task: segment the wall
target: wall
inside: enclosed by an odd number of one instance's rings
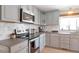
[[[2,22],[2,24],[0,21],[0,40],[8,39],[9,38],[9,34],[12,33],[15,28],[15,24],[7,23],[7,24]]]
[[[0,40],[10,39],[8,38],[10,38],[10,34],[15,30],[13,29],[18,29],[16,30],[21,29],[19,30],[29,29],[29,30],[34,28],[34,29],[38,30],[38,26],[37,25],[27,24],[15,23],[8,23],[0,22]],[[27,5],[24,7],[27,8]],[[0,14],[1,14],[1,13],[0,12]]]
[[[47,25],[49,26],[45,26],[45,31],[50,32],[55,30],[59,30],[59,26],[57,25]]]
[[[38,26],[37,25],[25,24],[13,23],[8,23],[0,22],[0,40],[10,39],[8,38],[10,38],[10,34],[15,30],[13,29],[18,29],[22,30],[29,29],[33,29],[33,28],[38,30]]]

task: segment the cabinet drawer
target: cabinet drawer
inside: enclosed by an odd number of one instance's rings
[[[79,40],[79,35],[71,35],[71,39],[74,38],[78,38]]]
[[[57,34],[51,34],[51,36],[60,36]]]
[[[64,39],[60,39],[60,41],[67,42],[69,42],[71,40],[68,38]]]
[[[67,44],[69,44],[69,41],[60,41],[60,43]]]
[[[22,42],[18,44],[11,47],[11,52],[15,52],[20,50],[26,47],[28,47],[28,43],[29,42],[25,41],[23,42]]]
[[[79,51],[79,39],[74,39],[74,38],[70,40],[70,50],[72,50]]]
[[[64,34],[59,36],[65,38],[65,37],[68,38],[66,37],[70,38],[70,35]]]
[[[54,40],[58,40],[60,38],[57,36],[52,36],[51,39]]]

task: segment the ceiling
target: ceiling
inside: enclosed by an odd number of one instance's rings
[[[33,5],[38,8],[42,11],[45,12],[55,10],[57,9],[61,11],[65,11],[71,9],[75,10],[79,10],[79,5],[67,5],[61,6],[63,5],[58,6],[54,5]]]

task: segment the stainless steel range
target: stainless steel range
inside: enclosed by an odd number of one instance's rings
[[[32,36],[29,37],[29,52],[32,53],[37,53],[35,52],[39,53],[40,52],[39,48],[40,50],[40,39],[39,35],[36,35],[36,37],[33,33]]]
[[[27,30],[26,28],[26,32],[22,33],[21,30],[16,31],[16,34],[17,38],[27,39],[28,41],[28,49],[29,51],[27,52],[32,53],[37,53],[35,52],[39,53],[40,52],[39,48],[40,50],[40,42],[39,31],[38,34],[35,30],[34,32],[34,28],[30,33],[28,28]]]

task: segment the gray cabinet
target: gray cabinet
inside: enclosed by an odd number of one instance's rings
[[[20,7],[17,5],[2,5],[0,9],[1,11],[1,20],[6,21],[13,21],[18,22],[19,21],[19,17],[20,13],[19,15],[20,8],[19,10]]]
[[[35,22],[33,23],[38,24],[39,24],[39,12],[38,14],[39,10],[36,8],[34,8],[34,10]]]
[[[15,40],[10,40],[12,39],[8,40],[5,40],[0,42],[0,53],[28,53],[28,40],[19,40],[21,39]],[[4,42],[6,43],[1,43]]]
[[[70,50],[72,50],[79,51],[79,35],[71,35],[70,44]]]
[[[56,34],[50,33],[46,33],[46,46],[60,48],[62,48],[70,50],[79,51],[79,34],[74,34],[76,35],[72,34]]]
[[[41,25],[45,25],[45,13],[41,12],[40,13],[40,23]]]
[[[50,33],[48,34],[47,32],[46,37],[46,46],[58,48],[70,49],[70,35],[66,34],[68,35],[65,34],[61,34],[60,35],[58,34]]]
[[[54,47],[59,48],[59,36],[60,35],[51,33],[50,45],[50,47]]]
[[[69,48],[70,44],[70,35],[66,34],[61,34],[60,37],[59,41],[60,39],[60,48],[62,48],[69,49],[70,47]]]
[[[45,38],[46,36],[46,40],[44,41],[46,41],[45,45],[48,46],[50,46],[50,36],[51,38],[50,33],[46,33]]]
[[[28,41],[23,41],[25,42],[22,42],[13,46],[10,47],[10,53],[20,53],[18,52],[25,53],[23,52],[27,53],[28,51]]]
[[[59,10],[55,10],[48,12],[45,14],[46,22],[47,25],[58,25],[59,23]]]
[[[40,35],[40,53],[45,47],[45,33],[44,33]]]

